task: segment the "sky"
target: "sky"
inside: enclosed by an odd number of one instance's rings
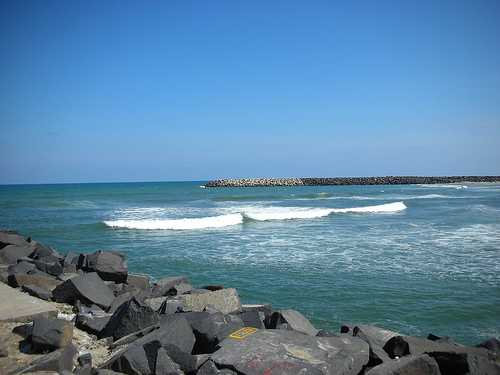
[[[0,7],[0,184],[31,183],[203,180],[230,177],[276,177],[405,175],[500,175],[500,2],[496,0],[390,1],[120,1],[2,1]]]

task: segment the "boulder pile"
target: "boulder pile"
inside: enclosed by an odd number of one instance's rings
[[[78,253],[61,254],[52,248],[12,232],[0,231],[0,280],[23,292],[66,308],[73,314],[61,314],[57,318],[37,317],[24,324],[17,323],[12,332],[19,337],[19,351],[34,356],[32,361],[7,372],[14,374],[41,372],[87,375],[125,374],[142,375],[158,374],[241,375],[326,374],[365,375],[412,374],[421,375],[500,374],[499,339],[493,338],[473,347],[463,346],[450,339],[431,335],[426,338],[412,337],[371,325],[343,325],[338,333],[318,329],[297,310],[274,310],[270,305],[242,305],[237,290],[215,285],[195,289],[185,276],[168,277],[155,281],[144,275],[129,274],[124,254],[114,251],[98,251],[90,254]],[[74,336],[82,330],[97,342],[106,344],[107,355],[103,358],[93,357],[91,352],[83,350]],[[0,345],[0,366],[13,355],[12,348]],[[0,343],[8,341],[0,336]]]

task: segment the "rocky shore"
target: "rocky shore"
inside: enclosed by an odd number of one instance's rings
[[[50,247],[11,231],[0,231],[0,281],[8,285],[0,285],[0,374],[48,373],[71,374],[173,374],[226,375],[340,374],[351,375],[415,374],[421,375],[500,374],[500,341],[492,338],[473,347],[463,346],[452,339],[431,334],[425,338],[409,336],[374,326],[357,324],[345,324],[336,332],[317,329],[300,312],[293,310],[278,310],[267,304],[257,305],[242,304],[236,290],[219,285],[207,285],[200,288],[192,286],[186,276],[170,276],[154,281],[143,275],[136,275],[128,272],[125,256],[118,251],[98,251],[91,253],[60,253]],[[41,308],[35,309],[38,300]]]
[[[346,177],[324,178],[259,178],[237,179],[221,179],[208,181],[204,186],[207,187],[246,187],[269,186],[311,186],[334,185],[389,185],[412,184],[441,184],[464,183],[485,183],[500,182],[500,176],[437,176],[433,177],[419,176],[386,176],[384,177]]]

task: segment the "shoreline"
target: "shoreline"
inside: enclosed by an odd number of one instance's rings
[[[211,180],[202,186],[209,188],[220,187],[254,187],[277,186],[304,186],[353,185],[398,185],[421,184],[445,184],[468,183],[491,183],[500,182],[500,176],[383,176],[379,177],[316,177],[294,178],[255,178],[221,179]]]
[[[308,375],[368,375],[417,374],[421,375],[500,374],[500,340],[492,338],[473,346],[464,346],[449,337],[440,337],[431,333],[426,337],[416,337],[366,324],[342,324],[339,332],[319,329],[297,310],[273,308],[270,304],[243,304],[235,288],[218,285],[192,286],[187,276],[170,276],[154,281],[149,276],[129,273],[125,255],[117,251],[102,251],[60,254],[55,249],[13,232],[0,230],[0,282],[0,349],[0,368],[11,374],[44,371],[78,375],[155,374],[184,375]]]

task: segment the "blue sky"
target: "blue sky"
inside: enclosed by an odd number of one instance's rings
[[[500,1],[358,1],[348,2],[318,1],[216,1],[212,2],[168,1],[0,1],[0,183],[90,182],[99,181],[196,180],[223,177],[288,176],[350,176],[404,174],[436,175],[451,174],[500,174]]]

